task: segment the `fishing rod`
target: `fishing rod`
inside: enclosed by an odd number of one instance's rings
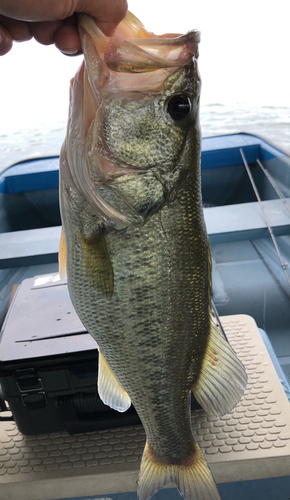
[[[284,261],[281,254],[275,237],[271,226],[268,219],[260,196],[255,182],[253,177],[246,159],[242,148],[240,148],[240,153],[242,157],[243,161],[245,167],[250,180],[257,199],[262,212],[263,217],[266,224],[272,240],[278,256],[280,262],[286,278],[287,282],[290,288],[290,278],[287,271],[287,265]]]
[[[228,341],[226,334],[222,325],[220,319],[217,309],[213,301],[214,300],[211,300],[212,312],[213,310],[214,317],[216,321],[222,335],[225,339],[226,340]]]
[[[269,172],[264,166],[260,160],[258,158],[256,161],[271,184],[278,196],[283,202],[286,209],[289,213],[290,215],[290,208],[287,201],[285,197],[277,185],[277,184],[274,179]]]

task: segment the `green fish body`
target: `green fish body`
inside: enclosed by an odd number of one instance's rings
[[[147,32],[138,20],[129,14],[112,39],[106,38],[89,17],[80,16],[80,30],[85,60],[72,83],[70,113],[67,137],[61,153],[60,172],[60,194],[69,292],[75,308],[82,322],[97,342],[99,350],[98,388],[101,399],[113,408],[123,412],[133,403],[143,424],[146,434],[146,444],[141,464],[138,493],[141,500],[149,499],[161,486],[173,481],[187,500],[217,500],[219,496],[215,483],[191,431],[190,410],[191,389],[204,409],[214,415],[226,413],[239,401],[247,382],[243,367],[228,344],[220,335],[211,318],[211,265],[210,250],[203,215],[200,180],[201,137],[198,114],[200,82],[197,66],[198,32],[192,32],[180,37],[169,35],[162,38]]]

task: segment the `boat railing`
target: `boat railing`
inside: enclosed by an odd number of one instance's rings
[[[277,241],[270,223],[268,218],[260,195],[256,184],[245,156],[244,152],[242,148],[240,148],[240,153],[246,170],[249,178],[256,197],[260,207],[264,221],[266,224],[274,246],[279,260],[289,286],[290,288],[290,277],[288,273],[288,264],[284,260],[280,251]],[[285,202],[288,212],[289,210],[288,205],[286,200],[283,195],[280,191],[273,178],[266,170],[259,159],[256,160],[267,178],[271,183],[278,195],[285,205]]]
[[[290,207],[287,200],[281,191],[276,182],[272,176],[259,159],[255,160],[271,184],[277,194],[279,198],[283,203],[285,207],[289,214],[290,214]]]

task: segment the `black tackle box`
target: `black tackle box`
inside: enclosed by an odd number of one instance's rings
[[[23,434],[32,434],[65,431],[72,433],[79,433],[141,423],[133,406],[124,413],[120,413],[103,404],[98,395],[97,388],[98,354],[96,342],[88,333],[80,321],[69,298],[67,285],[60,282],[59,274],[50,274],[24,280],[17,290],[2,326],[0,340],[0,397],[7,402],[18,427]]]
[[[33,434],[66,431],[72,434],[137,424],[141,423],[133,405],[122,414],[103,404],[98,395],[97,388],[98,358],[97,344],[88,333],[80,321],[69,298],[67,284],[60,281],[59,274],[43,275],[24,280],[19,287],[12,301],[1,330],[0,341],[0,403],[6,401],[19,430],[24,434]],[[201,408],[192,396],[192,409]]]

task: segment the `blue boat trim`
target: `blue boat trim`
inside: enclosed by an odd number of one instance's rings
[[[268,352],[289,402],[290,401],[289,304],[283,292],[283,281],[285,277],[269,241],[268,231],[253,194],[248,200],[245,185],[248,181],[239,149],[242,148],[257,180],[261,182],[259,167],[253,167],[258,157],[275,178],[290,206],[290,189],[289,178],[290,156],[262,138],[249,134],[240,133],[206,138],[202,141],[202,157],[203,183],[207,186],[206,197],[207,206],[204,210],[210,240],[212,244],[215,280],[221,288],[216,295],[219,315],[240,314],[240,294],[246,296],[246,306],[252,309],[246,313],[254,316],[256,309],[261,312],[257,324],[263,328],[260,332],[265,345],[260,351]],[[57,258],[60,233],[60,220],[51,217],[45,220],[50,202],[57,209],[59,178],[59,156],[51,156],[46,158],[31,158],[11,166],[0,174],[0,200],[7,213],[3,209],[3,223],[0,248],[0,264],[2,289],[4,299],[0,308],[0,324],[4,316],[12,286],[36,274],[57,273]],[[289,500],[290,482],[289,468],[277,465],[273,474],[266,453],[259,470],[267,479],[244,480],[244,474],[238,466],[234,476],[223,477],[223,481],[235,480],[239,482],[217,484],[222,500],[279,500]],[[87,489],[86,474],[76,479],[82,481],[82,489],[75,488],[72,482],[67,490],[65,484],[58,472],[53,480],[59,480],[62,489],[51,492],[50,498],[67,496],[62,500],[137,500],[136,492],[110,494],[110,491],[125,491],[116,479],[112,481],[104,494],[95,494],[102,490],[93,478],[92,488]],[[275,236],[283,235],[279,240],[280,249],[290,270],[289,250],[290,218],[267,182],[263,194],[264,204]],[[179,500],[180,496],[175,488],[165,488],[153,496],[154,500]],[[32,221],[31,226],[18,228],[15,220],[31,221],[30,208],[36,206],[43,218]],[[290,458],[282,453],[280,465]],[[255,458],[248,466],[248,471],[255,468]],[[219,187],[222,194],[220,199],[214,196]],[[227,458],[223,464],[226,472],[230,463]],[[243,194],[243,200],[236,196],[236,192]],[[238,188],[231,192],[231,183]],[[268,477],[281,474],[288,477]],[[78,476],[77,471],[72,469],[73,476]],[[266,270],[264,274],[259,271],[264,266]],[[229,312],[223,312],[229,303]],[[282,393],[283,399],[287,407],[287,400]],[[137,479],[128,489],[133,489]],[[259,472],[251,477],[260,477]],[[41,192],[39,201],[37,190]],[[233,267],[236,273],[233,280]]]
[[[249,134],[239,133],[240,134],[225,135],[207,138],[203,138],[201,160],[202,169],[209,169],[232,165],[242,165],[242,161],[239,148],[243,147],[248,163],[255,163],[257,158],[264,161],[286,154],[260,137]],[[48,189],[57,188],[59,184],[59,157],[53,157],[25,160],[9,167],[0,176],[0,192],[8,194],[12,194],[43,189]]]
[[[59,185],[59,157],[54,157],[52,158],[45,158],[34,160],[28,160],[10,167],[10,168],[4,171],[0,178],[0,192],[4,192],[8,194],[12,194],[29,191],[32,191],[40,189],[46,189],[57,188]]]

